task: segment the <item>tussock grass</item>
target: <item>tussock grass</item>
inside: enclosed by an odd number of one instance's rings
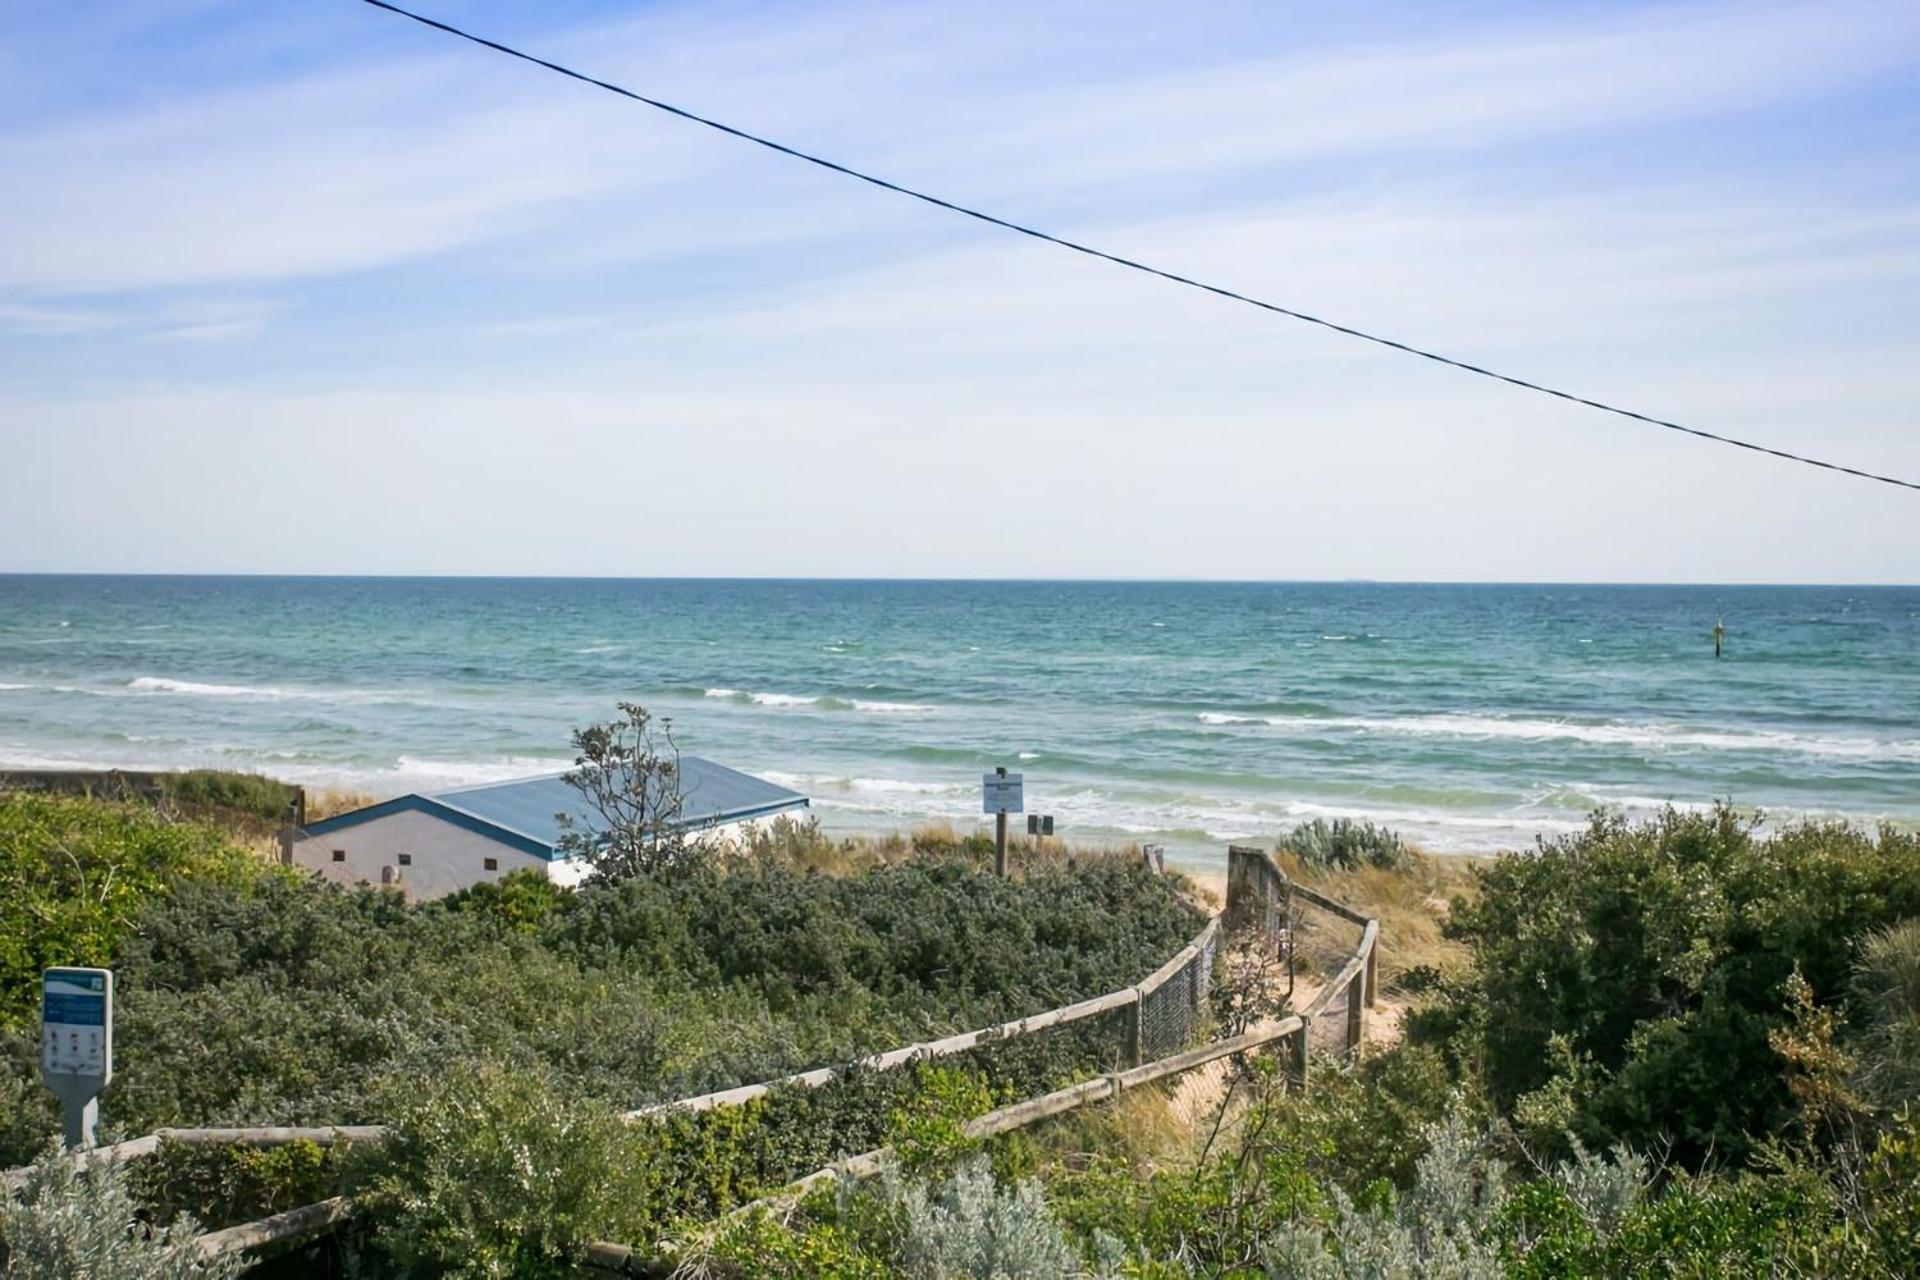
[[[1341,868],[1311,865],[1283,850],[1274,856],[1286,875],[1379,920],[1379,979],[1383,989],[1390,989],[1403,973],[1424,965],[1445,970],[1465,963],[1466,950],[1441,934],[1452,898],[1472,893],[1471,860],[1410,851],[1404,866],[1392,869],[1369,865]],[[1354,926],[1308,907],[1303,923],[1316,953],[1330,945],[1339,955],[1349,953]]]
[[[851,875],[867,869],[928,860],[954,860],[978,867],[990,866],[995,852],[992,835],[980,832],[962,833],[948,822],[919,824],[907,830],[874,835],[830,836],[821,830],[816,818],[794,819],[783,815],[764,825],[750,826],[733,853],[738,857],[773,861],[825,875]],[[1009,841],[1008,872],[1018,880],[1037,870],[1054,870],[1117,862],[1132,866],[1142,858],[1137,846],[1080,847],[1049,839],[1034,841],[1023,838]]]
[[[382,798],[365,791],[347,788],[309,788],[306,793],[306,805],[305,814],[307,822],[314,822],[379,803]]]

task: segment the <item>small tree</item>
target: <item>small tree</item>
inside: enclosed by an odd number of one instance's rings
[[[705,846],[688,838],[682,818],[684,799],[679,751],[672,738],[670,719],[656,720],[642,705],[620,702],[620,719],[575,730],[571,738],[578,756],[564,781],[581,793],[594,817],[584,823],[572,814],[557,814],[562,833],[556,847],[561,856],[582,858],[598,879],[615,883],[637,876],[653,876],[687,869],[705,858]]]

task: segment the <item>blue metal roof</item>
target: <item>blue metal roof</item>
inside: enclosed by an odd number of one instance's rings
[[[318,835],[405,810],[424,811],[528,852],[551,859],[562,832],[558,815],[569,814],[580,830],[592,832],[604,825],[579,792],[565,781],[563,773],[426,794],[413,794],[310,824],[304,833]],[[681,823],[690,830],[769,816],[808,805],[807,796],[698,757],[680,757]]]

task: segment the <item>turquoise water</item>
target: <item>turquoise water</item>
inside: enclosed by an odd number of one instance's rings
[[[389,793],[564,768],[568,730],[632,698],[673,719],[681,746],[806,790],[830,829],[880,829],[932,818],[976,822],[979,773],[1000,763],[1026,772],[1030,807],[1055,813],[1062,834],[1085,840],[1154,839],[1190,855],[1321,815],[1383,819],[1438,850],[1497,850],[1577,827],[1596,805],[1639,811],[1724,797],[1772,812],[1920,823],[1920,589],[1306,584],[784,582],[0,577],[0,765],[226,766]],[[1728,653],[1713,660],[1710,629],[1724,616]]]

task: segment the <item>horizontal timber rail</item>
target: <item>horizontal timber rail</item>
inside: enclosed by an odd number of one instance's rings
[[[165,1142],[193,1145],[237,1145],[271,1147],[307,1141],[323,1147],[349,1142],[381,1142],[389,1135],[386,1126],[362,1126],[186,1128],[163,1128],[144,1136],[104,1146],[75,1150],[66,1155],[76,1169],[101,1161],[125,1161],[151,1155]],[[32,1172],[30,1166],[0,1172],[0,1189],[12,1192],[25,1185]]]
[[[194,1252],[203,1260],[270,1246],[280,1248],[322,1235],[352,1217],[357,1209],[347,1196],[337,1196],[319,1202],[198,1236],[193,1241]]]

